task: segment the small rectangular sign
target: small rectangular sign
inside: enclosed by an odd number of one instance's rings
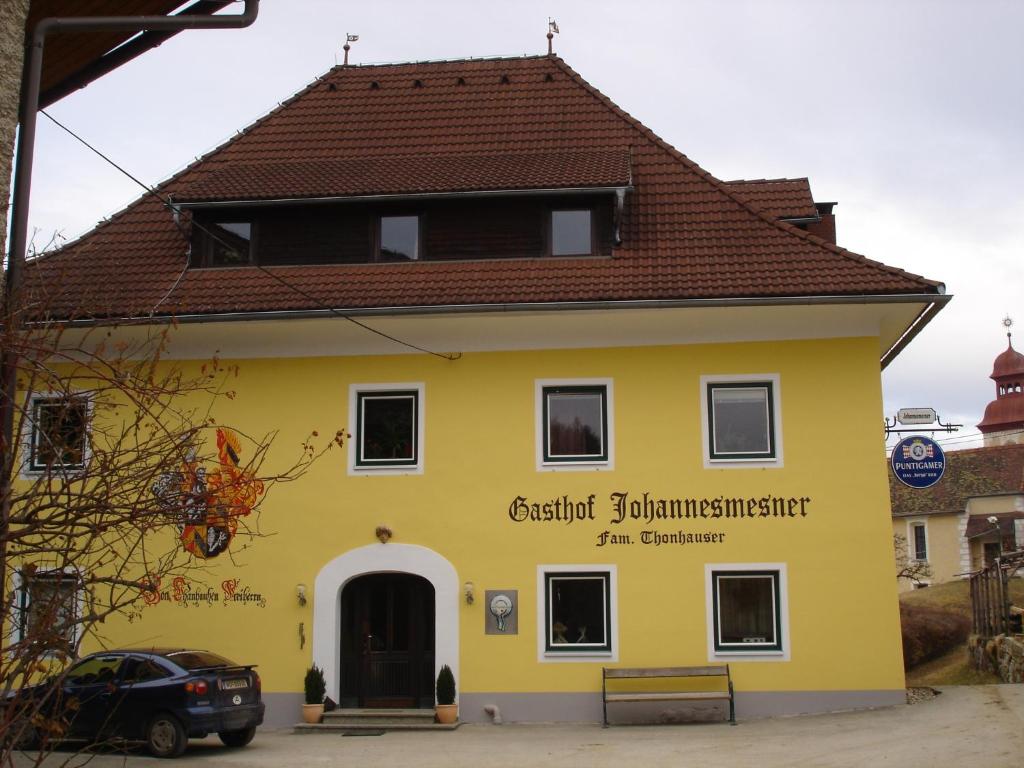
[[[902,425],[913,425],[930,424],[936,422],[936,413],[934,409],[930,408],[906,408],[898,410],[897,419]]]

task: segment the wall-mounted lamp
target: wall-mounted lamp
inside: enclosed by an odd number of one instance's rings
[[[298,602],[300,606],[305,606],[307,603],[306,590],[306,586],[301,583],[296,586],[296,591]]]
[[[466,581],[463,586],[463,592],[465,601],[468,605],[472,605],[474,601],[474,585],[472,581]]]

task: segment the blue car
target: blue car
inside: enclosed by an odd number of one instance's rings
[[[261,701],[261,680],[252,665],[239,665],[209,651],[180,649],[149,649],[100,652],[83,658],[60,675],[28,692],[38,712],[58,725],[50,729],[62,740],[142,742],[155,757],[170,758],[183,754],[189,737],[202,738],[215,731],[227,747],[243,747],[252,740],[257,726],[263,721],[265,705]]]

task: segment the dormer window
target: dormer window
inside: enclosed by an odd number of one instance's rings
[[[593,239],[591,211],[587,209],[580,210],[554,210],[551,214],[551,254],[555,256],[588,255],[593,254]]]
[[[420,251],[420,217],[416,215],[404,215],[400,216],[381,216],[379,230],[379,260],[386,261],[419,260],[421,256]]]
[[[249,221],[220,221],[200,220],[193,225],[196,232],[195,243],[196,251],[193,255],[193,262],[203,266],[216,267],[244,266],[252,263],[253,223]]]
[[[606,192],[583,195],[500,194],[431,199],[304,201],[265,201],[262,205],[237,203],[190,207],[192,217],[191,268],[225,268],[259,266],[342,265],[536,258],[585,258],[611,255],[616,242],[615,198]]]

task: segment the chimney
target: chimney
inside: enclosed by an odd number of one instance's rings
[[[836,245],[836,236],[835,217],[833,213],[833,207],[838,204],[835,202],[814,202],[820,221],[807,223],[807,232]]]

